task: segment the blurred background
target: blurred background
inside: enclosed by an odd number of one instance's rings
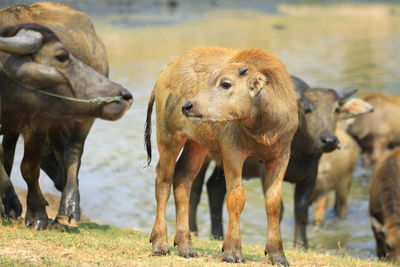
[[[132,91],[135,99],[133,107],[123,118],[116,122],[96,121],[86,142],[80,174],[81,206],[84,214],[96,222],[126,227],[133,227],[145,232],[150,232],[154,221],[155,207],[154,188],[155,170],[158,154],[153,133],[153,152],[155,156],[151,167],[143,168],[146,164],[146,155],[143,145],[144,123],[148,98],[159,73],[167,63],[186,49],[197,46],[221,46],[239,49],[253,47],[265,49],[279,56],[291,73],[303,79],[313,87],[346,88],[359,88],[359,95],[369,91],[379,91],[398,96],[400,87],[399,71],[400,53],[400,1],[329,1],[205,0],[82,0],[78,1],[52,1],[63,3],[90,15],[100,36],[107,47],[110,67],[110,77]],[[327,221],[323,227],[308,226],[308,235],[311,248],[338,254],[347,254],[364,258],[374,255],[375,244],[370,227],[368,213],[368,185],[371,171],[358,164],[353,180],[348,217],[344,220],[334,219],[332,208],[328,210]],[[243,243],[265,243],[266,219],[260,180],[244,181],[247,194],[247,200],[241,223]],[[281,227],[286,247],[292,247],[294,226],[293,215],[293,185],[284,183],[285,212]],[[199,234],[205,238],[209,237],[210,225],[207,196],[204,192],[198,212]],[[20,139],[12,177],[14,185],[21,188],[27,188],[18,170],[23,151]],[[167,215],[170,235],[174,230],[175,215],[172,196],[168,205]],[[43,191],[59,195],[48,178],[42,172],[41,181]],[[0,7],[18,4],[29,4],[36,1],[1,0]],[[224,210],[225,223],[228,216]]]

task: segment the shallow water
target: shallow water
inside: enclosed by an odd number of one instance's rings
[[[84,213],[95,221],[125,227],[135,227],[150,233],[154,218],[155,209],[154,188],[155,167],[158,155],[153,134],[153,150],[154,158],[152,167],[145,168],[146,156],[143,146],[143,133],[147,101],[157,76],[166,63],[184,50],[194,46],[223,46],[235,48],[257,47],[267,49],[281,58],[291,73],[302,78],[311,85],[335,88],[360,88],[359,94],[369,91],[380,91],[397,95],[400,87],[398,64],[400,60],[400,13],[398,7],[385,5],[353,5],[310,6],[276,5],[272,7],[256,8],[224,9],[219,6],[212,8],[205,7],[189,14],[165,9],[153,14],[134,13],[130,15],[117,13],[92,16],[99,34],[107,46],[111,70],[110,77],[131,90],[135,99],[133,107],[121,120],[114,122],[97,120],[87,140],[80,173],[81,206]],[[328,249],[341,254],[349,254],[361,257],[368,257],[374,253],[374,243],[369,224],[367,196],[370,171],[358,165],[354,177],[348,219],[336,220],[330,207],[325,227],[308,226],[308,234],[311,247],[322,250]],[[242,238],[245,243],[265,243],[266,221],[260,184],[258,179],[244,182],[247,193],[247,201],[242,217]],[[293,229],[293,186],[285,183],[284,188],[285,213],[282,223],[282,232],[286,247],[292,247]],[[200,236],[208,237],[210,228],[206,195],[204,193],[198,212]],[[14,184],[20,187],[26,187],[19,173],[19,165],[22,154],[22,147],[20,142],[12,177]],[[171,197],[167,212],[169,233],[173,234],[175,216],[173,202]],[[42,173],[41,180],[43,190],[57,193],[48,178]],[[272,15],[255,10],[271,11]]]

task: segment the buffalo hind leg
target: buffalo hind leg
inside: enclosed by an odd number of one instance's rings
[[[18,133],[8,133],[4,134],[2,144],[3,144],[4,152],[3,166],[8,177],[10,177],[14,159],[15,150],[19,135]],[[6,216],[12,219],[17,219],[22,213],[22,205],[17,195],[11,182],[11,180],[8,184],[7,190],[4,196],[3,202]]]
[[[300,182],[295,185],[295,204],[294,202],[295,208],[295,226],[294,247],[301,247],[307,250],[308,246],[306,232],[306,228],[308,220],[308,212],[311,195],[314,189],[317,173],[318,167],[314,165],[312,169],[313,171],[307,178]],[[318,164],[318,161],[315,163]]]
[[[284,254],[280,228],[280,222],[282,215],[282,183],[288,163],[289,157],[289,153],[281,158],[267,164],[266,165],[266,170],[264,186],[265,206],[268,219],[267,238],[267,242],[265,248],[265,255],[267,255],[269,260],[272,264],[276,264],[284,266],[290,266]]]
[[[225,198],[226,192],[226,185],[223,168],[220,166],[216,165],[214,170],[210,178],[207,183],[207,188],[211,219],[211,238],[218,240],[223,240],[223,206]]]
[[[199,174],[197,176],[193,181],[190,195],[189,206],[189,228],[191,232],[193,235],[198,236],[197,215],[197,209],[200,202],[202,190],[204,182],[205,176],[209,164],[209,160],[203,164],[203,165],[200,170]]]
[[[243,263],[245,260],[242,253],[242,249],[240,229],[240,216],[243,210],[245,204],[246,196],[242,182],[242,171],[244,159],[243,154],[238,151],[233,151],[230,149],[224,153],[223,150],[223,162],[227,192],[226,203],[229,216],[229,220],[227,232],[225,236],[222,249],[224,253],[223,256],[223,261],[230,262]]]
[[[3,152],[1,144],[0,146],[0,216],[1,218],[5,218],[8,217],[5,209],[4,202],[7,192],[8,188],[10,184],[10,180],[9,177],[6,172],[3,165]]]
[[[36,230],[41,230],[46,228],[48,224],[48,217],[46,211],[46,207],[48,204],[41,192],[39,184],[40,164],[41,152],[45,134],[37,132],[35,132],[25,138],[24,155],[21,164],[21,173],[28,186],[27,201],[27,209],[25,219],[26,226],[34,228]]]
[[[173,137],[167,134],[159,134],[158,139],[159,161],[156,168],[157,175],[155,185],[155,194],[157,205],[155,222],[151,233],[150,240],[152,244],[152,251],[153,255],[157,256],[169,254],[169,249],[167,237],[167,227],[165,219],[166,205],[169,198],[172,184],[176,162],[179,153],[185,142],[185,140],[174,140]]]
[[[174,242],[174,245],[178,247],[179,256],[187,258],[198,257],[192,245],[189,227],[189,200],[192,183],[202,166],[208,150],[195,142],[188,141],[185,146],[176,166],[173,183],[176,215],[176,230]]]

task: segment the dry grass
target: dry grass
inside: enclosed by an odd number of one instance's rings
[[[0,266],[158,266],[233,266],[222,262],[221,241],[209,241],[204,239],[194,238],[194,244],[199,254],[199,258],[191,259],[185,259],[177,256],[176,248],[171,248],[171,255],[162,257],[151,257],[151,247],[149,243],[149,234],[139,232],[134,229],[125,229],[104,225],[90,224],[92,223],[82,224],[80,227],[67,232],[61,232],[57,230],[34,231],[26,227],[20,221],[0,226]],[[292,266],[391,266],[388,264],[379,262],[375,259],[366,260],[322,254],[311,251],[305,252],[297,250],[286,250],[286,255]],[[263,246],[245,245],[243,250],[247,261],[245,266],[264,266],[269,264],[263,254]]]

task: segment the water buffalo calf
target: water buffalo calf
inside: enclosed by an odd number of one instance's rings
[[[398,146],[394,151],[386,152],[378,161],[373,171],[370,186],[369,212],[370,216],[372,229],[376,242],[376,248],[377,256],[381,258],[388,257],[392,259],[396,264],[400,264],[400,178],[400,149]]]
[[[92,119],[97,117],[109,120],[115,120],[121,117],[132,104],[132,95],[125,89],[94,70],[74,56],[54,32],[44,26],[36,24],[19,24],[0,28],[0,74],[1,120],[3,133],[17,133],[22,134],[24,141],[24,154],[21,165],[21,173],[28,186],[27,209],[25,220],[26,225],[39,230],[47,227],[48,219],[45,208],[47,203],[40,190],[38,181],[42,151],[47,131],[54,125],[62,121]],[[92,99],[96,99],[102,101],[96,104],[88,101]]]
[[[176,212],[176,231],[174,244],[178,246],[179,255],[185,257],[195,257],[196,253],[192,246],[188,222],[189,199],[192,182],[198,173],[208,152],[218,162],[223,163],[227,187],[227,205],[229,216],[229,227],[223,243],[224,261],[231,262],[243,262],[240,229],[240,215],[244,207],[246,196],[242,184],[242,168],[246,157],[253,157],[262,162],[266,167],[265,185],[265,205],[268,216],[267,242],[265,252],[272,263],[288,265],[283,250],[279,222],[281,195],[281,185],[290,154],[290,144],[298,124],[297,107],[294,89],[286,69],[279,59],[268,53],[258,49],[243,50],[239,51],[220,48],[197,48],[188,51],[168,64],[158,79],[149,101],[145,137],[149,159],[151,159],[150,133],[152,108],[155,101],[157,116],[157,142],[160,158],[157,167],[156,190],[157,209],[155,222],[151,235],[153,254],[160,255],[169,253],[165,215],[166,203],[169,197],[171,185],[173,184]],[[182,149],[182,155],[176,160]]]
[[[311,197],[310,204],[315,201],[315,206],[313,220],[314,224],[320,225],[324,223],[325,213],[328,203],[328,195],[331,191],[335,191],[335,201],[334,208],[336,215],[340,218],[346,218],[348,207],[348,194],[349,196],[352,180],[353,172],[360,154],[361,150],[356,141],[342,129],[337,128],[336,131],[336,135],[340,142],[340,148],[330,153],[323,154],[318,165],[318,173],[315,187]]]
[[[351,125],[348,130],[351,135],[356,138],[363,151],[365,166],[375,162],[383,153],[385,149],[396,145],[400,145],[400,125],[398,122],[398,115],[400,112],[400,98],[381,93],[370,93],[360,97],[372,105],[374,109],[373,113],[363,115],[357,118]]]

